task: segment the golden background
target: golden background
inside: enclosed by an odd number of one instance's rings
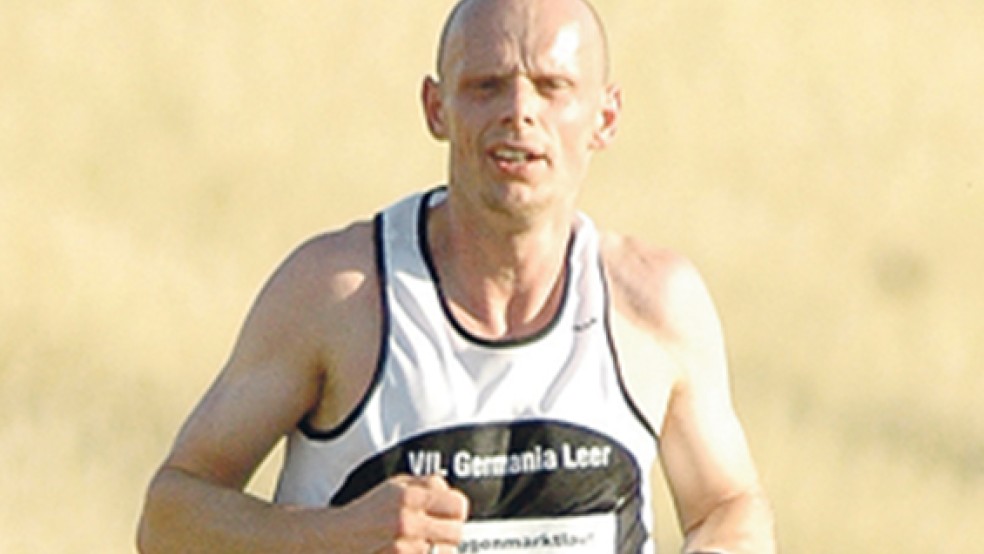
[[[626,110],[617,144],[597,159],[581,205],[601,224],[683,251],[700,265],[718,302],[729,341],[736,401],[777,514],[783,552],[925,553],[979,550],[984,518],[984,322],[984,248],[984,4],[978,0],[827,0],[739,2],[599,0],[612,39],[615,75],[625,88]],[[0,551],[14,553],[129,552],[143,490],[182,420],[221,366],[257,289],[288,250],[310,235],[368,215],[406,193],[442,181],[445,152],[425,132],[416,97],[450,1],[194,2],[6,0],[0,5],[0,499]],[[680,544],[669,506],[662,506],[660,544],[670,553]],[[269,492],[275,456],[252,487],[258,495]]]

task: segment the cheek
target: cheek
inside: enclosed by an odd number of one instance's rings
[[[448,143],[450,148],[450,152],[457,156],[469,149],[474,140],[468,131],[468,126],[458,119],[448,119]]]
[[[589,150],[595,133],[596,123],[593,111],[588,110],[582,105],[566,107],[558,116],[558,130],[562,134],[565,150],[572,152],[582,152]]]
[[[449,113],[449,135],[459,144],[463,147],[471,146],[477,142],[482,123],[481,116],[478,110],[459,110],[453,113]]]

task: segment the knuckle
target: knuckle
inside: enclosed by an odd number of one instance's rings
[[[401,492],[399,497],[400,503],[403,506],[418,508],[424,506],[428,500],[429,494],[428,490],[418,487],[406,487]]]
[[[462,517],[467,517],[470,511],[470,501],[467,495],[462,492],[463,491],[455,490],[453,491],[458,500],[460,504],[460,508]]]
[[[421,526],[420,516],[418,511],[412,509],[404,508],[399,511],[395,524],[395,536],[398,538],[412,538],[416,537],[420,534]]]
[[[429,488],[445,489],[449,488],[447,483],[444,478],[435,474],[425,476],[424,481],[425,485]]]

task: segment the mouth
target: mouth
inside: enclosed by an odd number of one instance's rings
[[[547,160],[544,154],[528,147],[513,145],[497,145],[489,150],[489,156],[497,165],[507,167],[516,167]]]

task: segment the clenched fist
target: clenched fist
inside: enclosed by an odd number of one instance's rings
[[[427,554],[433,552],[448,554],[454,552],[461,539],[462,527],[468,516],[468,499],[463,493],[450,487],[444,479],[438,476],[417,477],[406,475],[399,475],[389,479],[339,510],[338,514],[344,523],[345,536],[337,537],[337,545],[345,545],[341,552],[368,552],[382,554]]]

